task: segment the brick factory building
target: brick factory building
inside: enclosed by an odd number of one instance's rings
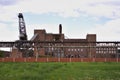
[[[34,41],[39,42],[39,41],[46,42],[51,42],[49,43],[34,45],[34,47],[30,50],[31,49],[21,52],[23,51],[20,51],[16,48],[13,47],[12,50],[10,57],[16,57],[14,58],[25,57],[53,57],[70,58],[95,58],[93,57],[99,58],[103,58],[107,57],[110,58],[114,58],[118,56],[120,56],[120,54],[118,54],[118,47],[114,44],[110,44],[110,45],[106,43],[103,43],[97,44],[96,41],[97,43],[96,38],[96,34],[87,34],[85,39],[71,39],[73,38],[69,39],[66,39],[64,34],[62,32],[62,26],[60,23],[59,28],[59,33],[55,34],[51,33],[47,33],[45,29],[38,29],[34,30],[34,35],[31,39],[30,41]],[[58,43],[53,43],[55,42],[60,42]],[[94,46],[95,47],[90,47],[90,46]],[[41,45],[43,47],[40,47]],[[66,43],[61,43],[64,42]],[[39,47],[37,47],[38,45]]]
[[[42,57],[49,57],[66,58],[119,58],[120,56],[120,42],[107,42],[109,41],[101,42],[97,42],[96,39],[96,34],[87,34],[85,39],[79,39],[81,38],[75,39],[71,38],[67,39],[66,40],[65,35],[66,34],[62,33],[62,26],[60,23],[59,28],[59,33],[55,34],[51,33],[47,33],[45,29],[38,29],[34,30],[34,36],[29,40],[27,39],[27,35],[26,28],[24,20],[22,13],[19,13],[18,17],[19,19],[19,40],[17,40],[14,42],[0,42],[0,47],[9,47],[11,51],[10,52],[6,52],[0,51],[1,55],[0,56],[3,57],[17,58],[32,57],[37,57],[35,58]],[[5,56],[2,55],[4,54]]]
[[[46,33],[46,30],[42,29],[44,30],[39,29],[41,30],[36,29],[38,30],[34,30],[34,38],[33,36],[32,40],[37,41],[58,41],[73,42],[71,43],[66,43],[62,45],[65,46],[69,46],[64,48],[62,47],[55,47],[41,48],[38,53],[39,56],[50,55],[48,56],[55,57],[77,57],[75,58],[82,57],[91,57],[95,55],[96,54],[96,50],[94,49],[83,48],[77,47],[76,46],[87,46],[89,45],[88,42],[96,42],[96,34],[87,34],[86,39],[65,39],[65,36],[62,32],[62,26],[60,23],[59,28],[59,32],[58,34]],[[52,46],[61,46],[61,43],[57,43],[53,45],[49,44],[47,45]],[[91,44],[95,46],[97,44]],[[74,46],[76,47],[68,47],[70,46]],[[37,53],[35,49],[34,52],[35,53]],[[77,43],[80,42],[79,44]]]

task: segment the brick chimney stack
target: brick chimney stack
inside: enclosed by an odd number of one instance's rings
[[[62,34],[62,24],[59,24],[59,34]]]

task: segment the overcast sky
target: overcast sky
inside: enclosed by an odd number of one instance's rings
[[[119,38],[120,32],[120,0],[0,0],[0,41],[14,41],[19,39],[18,17],[18,13],[23,13],[24,18],[25,20],[27,33],[29,40],[33,36],[34,30],[35,29],[46,29],[46,32],[51,33],[58,33],[59,25],[60,24],[62,24],[63,28],[63,32],[67,38],[86,38],[86,35],[89,34],[97,34],[97,40],[100,41],[120,41],[120,36]]]

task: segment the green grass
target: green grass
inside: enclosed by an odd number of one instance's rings
[[[85,62],[79,63],[56,63],[52,62],[54,63],[0,63],[0,80],[120,80],[120,63],[112,63],[114,62],[105,63],[101,62],[97,63],[98,62],[90,63]]]

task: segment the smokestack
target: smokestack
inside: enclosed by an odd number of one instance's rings
[[[59,24],[59,34],[62,34],[62,24]]]

